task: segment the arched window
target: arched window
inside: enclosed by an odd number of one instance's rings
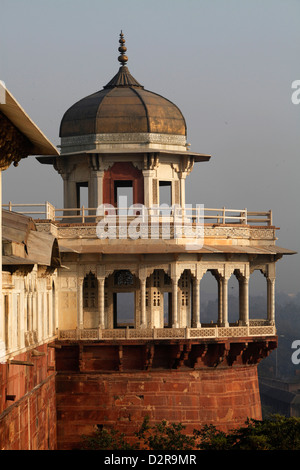
[[[218,277],[218,273],[214,270],[208,270],[204,275],[201,280],[200,285],[200,303],[201,301],[200,310],[200,318],[201,324],[209,324],[214,323],[215,325],[218,321],[219,311],[219,303],[218,284],[219,282]]]
[[[85,276],[83,286],[83,305],[84,309],[97,308],[98,304],[98,289],[97,280],[96,276],[92,273],[90,272],[89,274]]]

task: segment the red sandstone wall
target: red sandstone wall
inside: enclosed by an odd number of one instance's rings
[[[54,364],[54,351],[45,345],[35,348],[46,355],[33,357],[30,351],[13,358],[15,360],[33,362],[33,366],[9,364],[0,364],[0,450],[54,450],[56,446],[56,411],[55,388],[55,373],[51,368]],[[8,395],[15,395],[14,401],[6,399]]]
[[[37,348],[46,355],[34,357],[28,352],[13,359],[34,362],[33,367],[8,364],[0,365],[0,449],[13,450],[74,449],[80,447],[81,436],[92,432],[97,424],[114,427],[128,435],[134,434],[147,414],[152,424],[164,419],[170,422],[180,422],[186,426],[188,432],[206,423],[211,423],[224,431],[243,425],[247,418],[261,419],[261,411],[257,372],[257,361],[252,346],[249,342],[250,354],[245,349],[243,361],[236,344],[224,349],[222,344],[212,344],[210,354],[198,357],[202,350],[197,346],[191,357],[178,355],[178,345],[169,345],[168,350],[157,345],[151,369],[146,369],[149,350],[126,345],[118,346],[69,345],[56,351],[56,373],[51,369],[54,364],[54,351],[46,345]],[[15,401],[7,401],[7,395],[15,395]],[[258,348],[258,356],[262,356],[262,348]],[[220,353],[216,361],[216,350]],[[227,365],[232,363],[235,357],[235,365]],[[202,365],[209,359],[207,366]],[[220,362],[220,355],[225,359]]]
[[[57,376],[57,449],[74,449],[80,444],[80,435],[91,433],[97,424],[111,425],[127,435],[136,431],[145,416],[149,415],[151,423],[158,422],[165,419],[171,422],[180,422],[187,426],[187,430],[199,429],[200,424],[211,423],[224,431],[243,425],[248,417],[261,420],[261,410],[256,365],[250,365],[213,369],[136,371],[132,372],[94,373],[59,372]]]

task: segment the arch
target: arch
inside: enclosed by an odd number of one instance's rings
[[[219,317],[219,301],[220,301],[218,289],[219,278],[220,276],[217,270],[213,269],[208,269],[204,274],[201,280],[200,285],[200,307],[201,315],[200,317],[201,325],[210,324],[217,324]]]
[[[121,269],[123,270],[114,271],[114,285],[119,286],[130,286],[134,284],[134,280],[133,276],[135,276],[130,271],[126,269]]]
[[[180,264],[177,267],[177,274],[179,277],[180,278],[185,271],[189,271],[192,277],[195,278],[197,269],[196,265]]]
[[[154,271],[158,270],[158,269],[162,271],[170,278],[170,282],[171,282],[170,273],[170,265],[166,263],[167,264],[160,264],[160,268],[155,267],[157,266],[148,267],[146,271],[147,271],[147,278],[151,278],[150,277],[154,272]]]
[[[260,269],[255,269],[251,274],[249,284],[249,318],[253,320],[255,319],[266,320],[267,318],[268,307],[267,290],[267,283],[265,273]]]
[[[105,278],[104,289],[104,302],[106,315],[105,322],[108,328],[135,328],[139,325],[141,320],[140,297],[140,282],[137,276],[129,269],[116,269]]]

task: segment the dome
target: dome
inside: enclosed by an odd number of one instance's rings
[[[67,137],[91,134],[116,133],[153,133],[179,135],[186,135],[186,128],[185,121],[180,111],[173,103],[161,96],[145,89],[141,86],[127,84],[125,85],[117,85],[106,87],[102,90],[84,98],[73,105],[65,114],[62,120],[60,130],[60,137]]]
[[[104,134],[157,134],[171,136],[181,136],[181,141],[186,135],[186,125],[184,117],[178,107],[173,103],[160,95],[147,90],[133,77],[126,66],[127,58],[124,54],[125,50],[123,36],[121,33],[122,46],[118,50],[122,52],[119,60],[122,64],[118,72],[106,86],[101,90],[82,99],[69,108],[63,116],[60,127],[60,137],[68,141],[72,138],[78,138],[82,136],[90,137],[94,135],[100,136]]]

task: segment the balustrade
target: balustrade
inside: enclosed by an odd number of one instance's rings
[[[249,211],[245,209],[211,208],[202,207],[199,212],[199,207],[183,207],[178,206],[169,208],[168,216],[172,225],[179,217],[192,223],[196,223],[199,217],[206,223],[213,224],[248,224],[261,225],[265,224],[268,226],[272,226],[272,211]],[[57,208],[47,201],[44,203],[31,204],[23,203],[13,203],[3,204],[3,209],[20,213],[30,216],[34,218],[49,220],[58,222],[81,223],[95,222],[101,220],[105,215],[95,217],[95,213],[97,212],[97,208],[88,208],[83,205],[76,208]],[[129,221],[134,218],[138,208],[117,208],[113,208],[117,223],[124,220],[124,213]],[[166,209],[158,207],[145,208],[148,216],[162,219],[162,211]]]
[[[276,329],[274,325],[264,324],[256,325],[257,320],[251,321],[248,326],[235,326],[221,327],[214,324],[209,326],[198,328],[145,328],[133,329],[129,328],[123,329],[83,329],[59,330],[58,337],[61,340],[124,340],[128,339],[133,340],[153,340],[157,339],[161,340],[178,339],[194,339],[217,338],[228,338],[247,337],[272,336],[276,334]]]

